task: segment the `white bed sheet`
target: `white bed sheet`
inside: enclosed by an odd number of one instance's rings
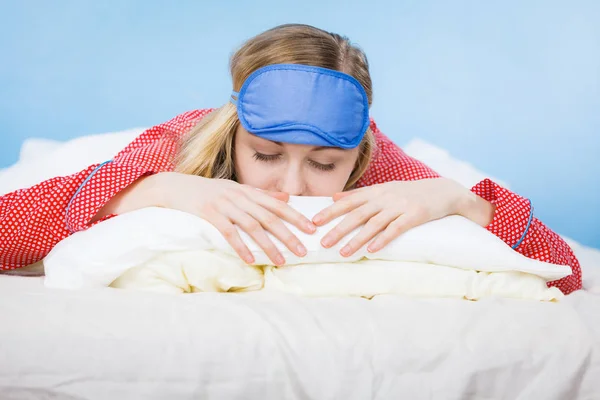
[[[5,399],[250,399],[565,399],[599,399],[600,389],[600,296],[580,290],[559,303],[495,299],[473,302],[449,299],[416,299],[382,295],[370,300],[355,298],[307,298],[271,293],[166,295],[105,288],[93,291],[69,291],[46,289],[40,277],[0,276],[0,398]]]

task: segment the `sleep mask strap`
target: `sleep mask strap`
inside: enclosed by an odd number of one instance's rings
[[[233,91],[232,91],[230,99],[231,103],[237,106],[238,101],[239,97],[239,92]]]

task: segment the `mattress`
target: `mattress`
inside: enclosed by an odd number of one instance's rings
[[[309,298],[277,293],[204,293],[173,295],[104,288],[99,290],[71,291],[44,288],[42,278],[0,275],[0,399],[15,399],[381,399],[600,399],[600,296],[581,290],[556,303],[490,298],[478,302],[450,299],[420,299],[381,295],[369,300],[361,298]]]

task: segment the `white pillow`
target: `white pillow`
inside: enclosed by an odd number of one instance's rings
[[[484,179],[488,178],[502,186],[508,188],[507,183],[500,180],[498,178],[492,177],[477,169],[470,164],[466,162],[452,157],[447,150],[438,147],[421,139],[413,139],[407,145],[402,148],[408,155],[423,162],[442,176],[452,179],[460,183],[465,187],[470,188]]]
[[[491,296],[533,299],[547,301],[560,300],[564,295],[556,288],[548,288],[544,279],[535,275],[512,271],[488,273],[423,263],[373,260],[364,260],[350,263],[306,264],[280,268],[269,266],[265,268],[264,290],[274,290],[288,292],[306,296],[354,296],[371,297],[382,294],[396,294],[417,297],[449,297],[476,300]]]
[[[264,281],[262,268],[254,266],[248,266],[237,257],[214,251],[200,250],[196,251],[183,251],[163,253],[139,266],[127,269],[109,285],[116,288],[133,289],[140,289],[166,293],[221,292],[248,291],[262,289]]]
[[[235,260],[241,269],[245,266],[218,231],[212,225],[198,217],[178,211],[159,208],[146,208],[122,215],[71,236],[60,242],[44,260],[47,287],[78,288],[107,286],[131,269],[152,266],[179,268],[185,276],[190,268],[203,268],[215,260],[205,261],[206,254],[212,253],[229,259],[218,261],[223,265]],[[397,262],[423,263],[449,267],[467,273],[474,271],[495,272],[521,272],[510,277],[535,276],[538,283],[561,278],[571,273],[570,268],[529,259],[517,253],[488,231],[461,217],[449,217],[420,226],[407,232],[378,253],[370,254],[363,249],[352,257],[344,258],[338,252],[353,235],[348,236],[333,248],[325,249],[320,246],[321,237],[340,221],[341,217],[318,230],[314,235],[307,235],[286,223],[307,247],[308,255],[303,258],[297,257],[271,236],[291,267],[270,270],[276,275],[297,264],[352,263],[364,258],[384,260],[388,263],[360,261],[359,265],[365,266],[363,280],[355,283],[367,285],[374,275],[369,272],[370,265],[404,266],[406,271],[414,270],[414,265],[398,264]],[[292,197],[289,204],[310,218],[333,201],[328,197]],[[256,259],[256,265],[272,265],[264,253],[244,232],[240,232]],[[554,298],[560,293],[544,287]],[[181,252],[187,252],[187,257],[173,256]],[[422,293],[432,293],[427,287]],[[191,283],[193,287],[206,285]]]
[[[136,128],[119,132],[82,136],[63,143],[44,139],[31,139],[25,142],[21,149],[21,156],[20,161],[0,173],[0,196],[18,189],[30,187],[45,180],[61,176],[67,176],[80,171],[93,164],[102,162],[111,159],[139,135],[144,129]]]
[[[561,299],[564,295],[556,288],[548,288],[544,279],[535,275],[518,272],[497,272],[493,273],[470,271],[431,264],[374,260],[365,260],[348,263],[301,264],[281,267],[265,266],[260,267],[248,266],[236,257],[227,256],[222,253],[201,250],[197,251],[164,253],[140,266],[128,269],[109,285],[115,288],[142,290],[175,294],[212,291],[223,292],[232,292],[258,290],[287,292],[305,296],[360,296],[369,298],[382,294],[393,294],[417,297],[449,297],[475,300],[488,296],[495,296],[552,301]]]
[[[21,147],[20,152],[19,158],[18,162],[22,164],[30,162],[34,162],[39,158],[51,153],[57,149],[65,143],[57,140],[41,138],[29,138],[24,141]]]
[[[470,188],[485,178],[489,178],[507,189],[509,187],[507,183],[490,176],[475,168],[470,164],[452,157],[447,150],[438,147],[421,139],[412,139],[403,149],[407,154],[423,162],[432,168],[441,175],[452,179]],[[572,249],[581,264],[583,284],[583,288],[589,292],[600,294],[600,250],[582,245],[569,237],[562,236]]]

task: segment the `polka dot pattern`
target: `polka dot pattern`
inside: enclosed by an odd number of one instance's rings
[[[89,222],[113,196],[142,176],[159,172],[174,170],[173,158],[177,151],[180,140],[199,120],[213,110],[206,109],[186,112],[167,122],[149,129],[144,132],[116,156],[111,162],[104,165],[89,179],[74,198],[75,193],[98,165],[93,165],[74,175],[50,179],[30,188],[18,190],[0,197],[0,269],[14,269],[28,265],[44,258],[56,244],[74,231],[84,230],[91,226]],[[570,276],[547,284],[556,287],[566,294],[582,288],[581,268],[570,247],[555,233],[534,217],[524,237],[525,231],[531,210],[528,200],[496,184],[489,179],[485,179],[470,190],[496,206],[494,219],[486,228],[509,245],[514,246],[523,238],[515,250],[530,258],[571,267],[573,272]],[[371,128],[375,136],[377,145],[371,165],[357,184],[358,188],[395,180],[406,181],[440,177],[437,173],[421,162],[407,155],[378,129],[375,122],[371,120]],[[73,197],[67,218],[66,208]],[[115,216],[110,214],[102,220]]]

